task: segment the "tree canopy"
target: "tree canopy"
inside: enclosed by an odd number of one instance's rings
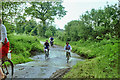
[[[32,35],[47,36],[44,34],[46,34],[48,30],[52,30],[51,33],[51,35],[54,35],[55,34],[55,30],[57,30],[53,27],[51,27],[53,22],[54,22],[55,17],[56,18],[61,18],[66,15],[66,11],[63,9],[66,9],[62,6],[62,2],[58,2],[46,1],[43,1],[39,2],[2,2],[2,15],[3,25],[4,23],[7,28],[7,25],[13,25],[14,27],[13,32],[15,32],[19,34],[19,33],[23,33]],[[30,20],[27,20],[27,18],[28,18],[31,17]],[[38,18],[40,21],[41,22],[37,22]],[[48,28],[50,27],[51,29]]]
[[[88,40],[88,39],[93,40],[101,40],[105,38],[108,39],[118,37],[116,38],[120,38],[120,29],[119,12],[120,12],[119,9],[116,4],[114,5],[110,5],[112,6],[108,5],[103,8],[105,9],[99,9],[97,10],[93,9],[90,11],[86,11],[86,13],[80,16],[80,20],[74,20],[67,23],[67,25],[65,25],[65,33],[60,37],[64,37],[64,40],[68,40],[69,37],[69,40],[76,41],[81,39]]]
[[[43,37],[45,35],[45,31],[46,31],[48,26],[46,25],[48,21],[49,22],[53,22],[55,18],[56,17],[60,18],[64,16],[65,14],[66,16],[66,11],[65,11],[63,6],[60,4],[63,2],[31,2],[30,4],[31,6],[30,7],[26,7],[25,12],[28,14],[26,15],[30,15],[30,16],[41,20],[42,25],[41,28],[42,26],[41,30],[42,28],[42,32],[43,36],[42,34]]]

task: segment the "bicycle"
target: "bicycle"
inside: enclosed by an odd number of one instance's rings
[[[49,52],[48,49],[45,49],[45,58],[46,60],[49,56]]]
[[[6,57],[2,59],[2,66],[1,66],[3,73],[7,76],[12,79],[13,78],[14,70],[14,66],[11,60],[6,56],[4,56]],[[11,51],[10,52],[11,54]]]
[[[69,62],[70,54],[70,50],[66,50],[66,52],[67,64]]]

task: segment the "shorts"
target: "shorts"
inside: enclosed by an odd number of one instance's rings
[[[7,42],[7,43],[3,45],[0,49],[0,59],[4,57],[5,56],[7,56],[9,49],[9,42]]]

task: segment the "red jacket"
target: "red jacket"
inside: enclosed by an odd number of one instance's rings
[[[1,57],[7,56],[7,54],[9,50],[9,42],[7,42],[7,38],[6,37],[4,43],[0,49],[0,58],[3,58]]]

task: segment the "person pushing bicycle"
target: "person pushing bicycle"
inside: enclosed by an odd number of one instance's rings
[[[2,59],[7,57],[7,54],[9,50],[9,41],[8,41],[6,27],[2,24],[2,20],[0,18],[0,62],[2,62]],[[6,75],[2,72],[1,65],[3,64],[0,64],[0,79],[5,79],[6,77]]]

